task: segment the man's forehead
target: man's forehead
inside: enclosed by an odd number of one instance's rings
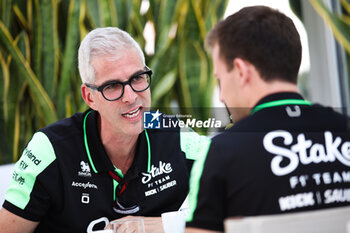
[[[136,62],[135,60],[132,62],[128,62],[122,59],[122,60],[113,61],[102,57],[93,61],[92,65],[93,65],[96,78],[96,81],[102,81],[103,83],[116,80],[119,81],[125,81],[135,74],[144,71],[144,66],[142,62]],[[102,78],[104,80],[99,80]]]

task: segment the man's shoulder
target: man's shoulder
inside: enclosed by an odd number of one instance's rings
[[[252,133],[247,131],[243,131],[241,128],[237,130],[234,126],[229,129],[225,130],[225,131],[218,134],[211,139],[211,149],[212,151],[216,151],[215,154],[219,154],[223,155],[226,154],[230,155],[234,154],[237,155],[242,153],[245,149],[246,148],[250,148],[257,143],[257,140],[261,141],[259,135],[259,134],[254,133],[253,135]]]
[[[319,104],[314,104],[311,106],[296,106],[298,107],[281,106],[260,111],[246,117],[238,122],[231,128],[231,132],[256,132],[254,133],[263,132],[268,132],[272,130],[284,129],[288,130],[289,129],[295,131],[314,131],[314,132],[327,130],[344,131],[348,131],[350,124],[350,119],[347,115],[343,114],[343,110],[339,108],[335,109],[331,107],[327,107]]]
[[[39,130],[39,131],[44,133],[45,134],[51,139],[56,139],[54,140],[70,137],[77,134],[82,134],[83,128],[84,113],[76,113],[70,117],[65,118],[58,121]]]
[[[349,121],[350,119],[350,118],[345,112],[346,109],[340,108],[335,108],[324,106],[320,104],[314,104],[312,107],[314,114],[316,114],[320,117],[318,118],[323,118],[328,120],[335,121],[339,120],[342,121]]]
[[[248,145],[252,143],[251,141],[246,138],[257,139],[271,131],[280,130],[284,130],[296,132],[322,132],[326,131],[343,132],[349,132],[350,124],[350,118],[346,115],[334,110],[333,108],[327,107],[320,105],[313,105],[313,106],[303,110],[301,117],[290,117],[285,114],[280,114],[285,110],[277,109],[272,109],[264,112],[262,111],[252,115],[250,115],[242,119],[226,130],[213,137],[212,143],[218,145],[225,145],[231,147],[237,145],[241,147],[244,145]]]

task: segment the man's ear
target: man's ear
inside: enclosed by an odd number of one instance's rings
[[[81,90],[82,96],[87,105],[92,109],[96,110],[95,105],[94,97],[93,99],[92,96],[92,90],[89,88],[84,84],[81,85]]]
[[[250,80],[250,68],[251,64],[243,59],[239,58],[235,58],[233,61],[234,68],[235,68],[239,78],[239,83],[243,85],[249,82]]]

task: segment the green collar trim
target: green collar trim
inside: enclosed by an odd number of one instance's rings
[[[94,110],[92,110],[88,112],[84,118],[83,124],[84,140],[85,147],[89,161],[91,165],[94,172],[97,173],[99,172],[96,169],[92,160],[89,148],[87,140],[86,126],[86,122],[88,115]]]
[[[282,99],[284,100],[279,100],[267,102],[259,105],[255,106],[251,112],[251,116],[252,115],[258,111],[262,109],[267,108],[279,106],[288,105],[306,105],[311,106],[312,104],[311,102],[306,100],[300,99]]]
[[[147,142],[148,150],[148,161],[147,172],[149,173],[151,169],[151,149],[149,137],[146,129],[143,130],[145,130],[145,134]]]
[[[89,161],[94,172],[97,173],[98,173],[97,169],[96,169],[91,156],[89,148],[87,139],[86,124],[87,119],[88,115],[94,110],[92,110],[88,112],[84,118],[83,125],[84,141],[85,147]],[[146,129],[143,130],[145,130],[145,134],[147,142],[148,152],[148,159],[147,172],[150,172],[151,168],[151,149],[149,137]],[[117,171],[118,175],[119,174],[118,172],[119,168]]]

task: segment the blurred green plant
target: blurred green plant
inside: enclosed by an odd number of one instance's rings
[[[334,12],[325,5],[324,1],[320,0],[310,0],[310,2],[313,7],[323,19],[326,23],[331,28],[334,35],[337,40],[344,48],[350,55],[350,2],[346,0],[337,0],[341,2],[342,9],[342,13],[340,14]]]
[[[341,7],[341,13],[335,12],[328,7],[325,0],[310,0],[310,3],[317,13],[318,13],[325,23],[325,24],[329,26],[332,31],[335,38],[341,46],[345,49],[346,53],[347,71],[347,77],[350,77],[350,0],[333,0],[329,2],[333,5],[335,3],[340,3]],[[295,14],[303,21],[302,8],[302,0],[289,0],[290,5]],[[301,74],[300,78],[301,80],[301,87],[304,94],[308,95],[307,89],[305,89],[307,74]]]
[[[349,79],[350,75],[350,0],[337,0],[337,2],[334,1],[332,5],[335,3],[340,3],[341,8],[339,13],[332,10],[326,5],[324,1],[318,0],[310,0],[311,4],[316,11],[321,17],[324,21],[331,29],[335,38],[338,42],[344,49],[346,52],[346,56],[347,76]],[[346,86],[346,90],[349,90],[350,86]]]
[[[144,31],[146,24],[155,32],[154,53],[146,54],[146,61],[155,73],[152,83],[152,106],[159,109],[168,108],[174,103],[185,110],[184,114],[190,114],[199,119],[207,119],[211,114],[210,109],[214,83],[212,76],[212,66],[209,58],[204,49],[204,39],[206,34],[223,15],[229,1],[203,0],[151,0],[147,1],[133,0],[2,0],[0,4],[0,156],[0,164],[16,161],[25,145],[36,130],[79,111],[84,111],[87,107],[81,98],[80,89],[81,82],[77,68],[77,52],[80,41],[91,29],[98,27],[115,26],[127,31],[138,41],[142,48],[146,46],[146,41]],[[140,12],[142,4],[149,5],[147,11]]]

